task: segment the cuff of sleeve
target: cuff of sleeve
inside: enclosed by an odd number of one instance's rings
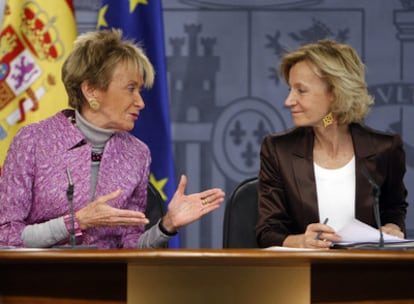
[[[173,236],[177,235],[178,231],[172,232],[167,231],[167,230],[162,224],[162,220],[160,220],[158,226],[161,232],[165,235],[169,236]]]
[[[77,216],[73,216],[73,227],[72,226],[72,216],[70,215],[66,215],[63,217],[66,228],[71,235],[75,235],[75,237],[79,237],[82,236],[82,231],[81,231],[79,223],[76,217]],[[74,232],[73,229],[71,228],[74,228]]]

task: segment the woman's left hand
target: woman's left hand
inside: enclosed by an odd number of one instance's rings
[[[185,175],[182,175],[177,189],[172,199],[168,205],[168,210],[166,214],[162,219],[162,224],[165,229],[170,232],[176,232],[181,227],[191,223],[197,220],[206,214],[220,207],[220,205],[224,200],[225,193],[221,189],[217,188],[211,189],[201,192],[188,195],[184,194],[187,183],[187,179]]]
[[[392,223],[388,223],[383,226],[382,227],[382,232],[387,234],[390,235],[398,237],[403,239],[404,237],[404,233],[403,233],[398,225]]]

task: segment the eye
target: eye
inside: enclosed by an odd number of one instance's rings
[[[297,85],[292,86],[294,87],[288,87],[288,91],[291,92],[293,89],[295,93],[300,94],[304,94],[308,91],[306,89],[301,86]]]
[[[134,93],[135,89],[136,91],[136,86],[132,85],[128,85],[127,89],[130,93]]]
[[[304,87],[300,86],[298,86],[295,88],[296,90],[299,94],[303,94],[307,92],[307,91]]]

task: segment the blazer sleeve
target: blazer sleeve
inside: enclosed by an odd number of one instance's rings
[[[287,203],[285,197],[285,190],[278,156],[275,150],[275,144],[270,135],[264,139],[261,148],[260,157],[261,165],[259,174],[258,193],[258,219],[256,227],[256,233],[257,241],[260,247],[281,246],[284,240],[291,232],[292,221],[289,215]]]
[[[26,219],[30,211],[33,194],[32,188],[34,172],[33,173],[34,163],[33,148],[35,145],[32,138],[35,138],[28,128],[22,128],[14,137],[8,151],[4,165],[2,174],[0,178],[0,245],[5,246],[13,246],[24,247],[21,234],[26,225]]]
[[[385,179],[381,187],[380,202],[380,207],[381,221],[382,225],[389,223],[393,223],[399,226],[404,233],[405,231],[405,221],[408,204],[406,200],[407,195],[407,191],[404,184],[404,176],[406,172],[406,165],[405,154],[402,141],[399,135],[392,136],[392,143],[388,153],[386,153],[388,161],[382,160],[379,161],[384,164],[388,164],[388,167],[383,169],[389,173],[385,174]]]

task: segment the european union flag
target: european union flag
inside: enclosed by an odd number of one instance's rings
[[[122,30],[125,37],[141,43],[155,70],[155,80],[153,88],[142,92],[142,96],[146,105],[134,127],[132,133],[146,143],[150,148],[152,159],[150,180],[156,187],[165,201],[169,201],[172,197],[176,188],[171,136],[166,70],[163,25],[161,0],[103,0],[98,19],[98,28],[102,29],[111,28],[118,28]],[[179,247],[179,240],[177,236],[168,244],[174,248]]]

